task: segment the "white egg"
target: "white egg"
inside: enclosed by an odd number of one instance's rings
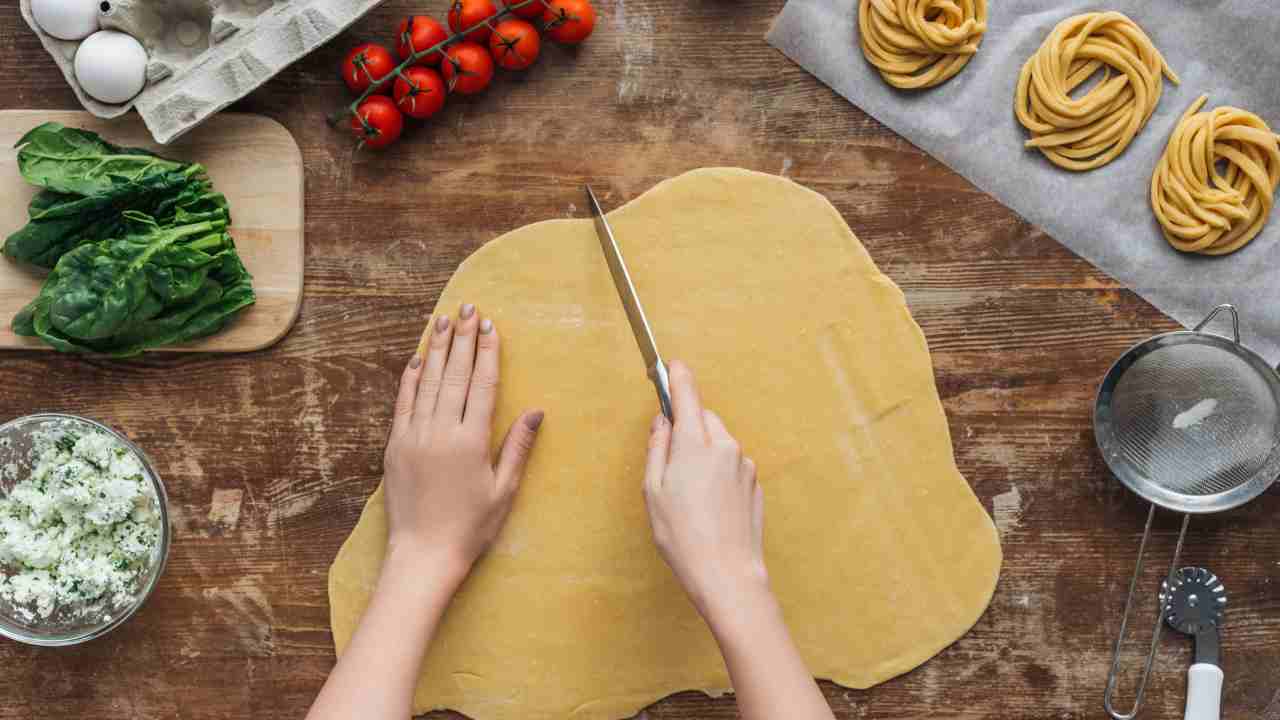
[[[102,30],[90,36],[81,43],[76,53],[74,64],[76,79],[87,94],[104,103],[121,104],[131,99],[144,88],[146,80],[147,53],[141,44],[130,35],[112,30]]]
[[[31,0],[31,13],[39,27],[50,35],[63,40],[79,40],[92,34],[99,29],[99,0]]]

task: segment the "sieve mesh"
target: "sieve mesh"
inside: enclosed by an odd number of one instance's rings
[[[1113,432],[1107,454],[1115,454],[1148,482],[1183,496],[1207,496],[1226,492],[1254,480],[1280,454],[1280,402],[1274,381],[1236,352],[1213,343],[1191,341],[1159,347],[1136,360],[1116,381],[1110,405]]]

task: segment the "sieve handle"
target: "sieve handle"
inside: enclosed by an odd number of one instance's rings
[[[1221,304],[1212,310],[1207,317],[1194,327],[1194,332],[1200,332],[1216,317],[1225,310],[1231,314],[1233,327],[1233,339],[1236,344],[1240,344],[1241,340],[1239,315],[1237,310],[1232,304]]]
[[[1139,579],[1142,573],[1146,547],[1151,534],[1157,505],[1151,504],[1138,553],[1137,564],[1130,585],[1117,639],[1115,644],[1111,666],[1104,695],[1104,708],[1113,720],[1135,720],[1141,705],[1159,646],[1159,640],[1163,626],[1164,606],[1157,607],[1150,647],[1135,695],[1133,706],[1129,712],[1122,713],[1114,707],[1113,700],[1119,678],[1121,662],[1121,652],[1134,603]],[[1172,561],[1165,577],[1170,579],[1178,566],[1191,516],[1186,514],[1183,519]]]

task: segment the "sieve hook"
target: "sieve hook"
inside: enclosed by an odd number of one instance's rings
[[[1223,311],[1227,311],[1231,314],[1233,327],[1233,339],[1236,344],[1240,344],[1241,340],[1240,331],[1240,321],[1237,309],[1231,304],[1221,304],[1212,310],[1207,317],[1194,327],[1194,332],[1200,332],[1205,327],[1218,315]]]
[[[1163,600],[1157,610],[1150,649],[1141,678],[1137,687],[1133,706],[1128,713],[1119,713],[1113,706],[1113,696],[1118,682],[1122,647],[1144,561],[1146,547],[1152,528],[1157,506],[1152,503],[1140,545],[1135,571],[1131,581],[1120,628],[1113,654],[1113,659],[1104,696],[1104,707],[1113,720],[1133,720],[1138,714],[1158,649],[1158,644],[1163,626]],[[1190,519],[1189,513],[1183,519],[1174,554],[1166,579],[1172,578],[1177,569]],[[1230,308],[1234,316],[1235,310],[1226,304],[1216,309],[1200,326],[1207,322],[1222,309]]]

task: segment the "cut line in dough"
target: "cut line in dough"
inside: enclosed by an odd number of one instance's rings
[[[784,178],[734,169],[705,169],[670,179],[608,215],[660,346],[668,358],[687,361],[697,374],[703,402],[718,413],[755,462],[766,497],[765,544],[771,583],[809,670],[845,686],[865,689],[922,664],[969,630],[990,602],[1002,559],[996,528],[957,468],[924,336],[909,314],[903,294],[876,266],[835,208],[821,196]],[[502,334],[503,368],[494,442],[525,407],[547,412],[513,511],[497,542],[453,599],[428,654],[414,700],[415,713],[450,707],[478,720],[610,720],[627,717],[675,691],[728,689],[729,679],[714,640],[654,547],[641,492],[646,440],[658,404],[589,219],[544,221],[509,233],[480,248],[458,268],[438,303],[441,313],[473,301]],[[339,653],[346,647],[378,577],[386,544],[386,516],[381,491],[374,494],[329,572],[330,617]]]

